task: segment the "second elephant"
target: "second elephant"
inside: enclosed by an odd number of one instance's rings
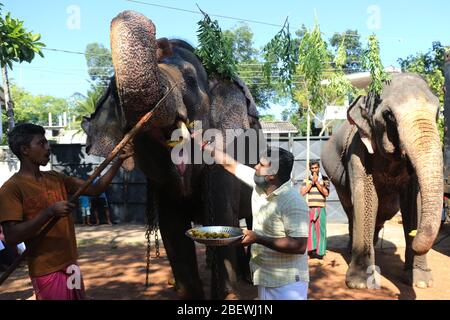
[[[439,114],[439,102],[437,97],[432,93],[425,80],[415,74],[400,74],[394,76],[390,82],[384,85],[380,98],[372,93],[365,97],[359,97],[348,109],[348,119],[324,146],[322,150],[322,163],[335,187],[343,207],[348,217],[351,246],[351,260],[346,277],[346,285],[351,288],[365,288],[372,285],[367,281],[375,269],[375,258],[374,245],[378,238],[378,233],[386,220],[390,219],[401,209],[406,244],[405,259],[405,267],[410,284],[424,288],[432,285],[432,276],[427,264],[426,254],[431,248],[439,230],[443,191],[443,166],[442,151],[436,122]]]

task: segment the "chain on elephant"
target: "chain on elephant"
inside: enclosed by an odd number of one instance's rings
[[[373,209],[373,201],[372,199],[374,190],[370,187],[373,186],[373,178],[371,174],[366,173],[364,180],[364,192],[363,190],[364,198],[364,253],[371,255],[371,248],[373,244],[373,240],[374,226],[373,219],[372,215],[374,214]]]

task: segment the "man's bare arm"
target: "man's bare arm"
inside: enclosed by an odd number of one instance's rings
[[[106,190],[123,163],[127,158],[133,155],[132,146],[133,145],[129,144],[124,147],[121,153],[117,158],[112,164],[109,170],[102,176],[97,180],[95,184],[91,184],[83,194],[91,196],[96,196],[106,191]],[[84,185],[85,181],[84,180],[73,177],[73,180],[77,186],[79,188]]]
[[[240,244],[247,246],[253,243],[257,243],[279,252],[294,254],[304,254],[306,251],[308,238],[304,237],[288,237],[276,238],[260,235],[253,231],[249,230],[244,230],[244,237]]]
[[[50,219],[55,216],[64,216],[70,214],[72,210],[77,206],[69,202],[65,201],[61,201],[56,203],[50,207],[44,210],[34,218],[30,220],[21,222],[19,221],[6,221],[2,223],[3,230],[6,242],[9,245],[16,245],[29,239],[35,236]]]

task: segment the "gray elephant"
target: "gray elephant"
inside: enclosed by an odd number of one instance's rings
[[[192,129],[201,125],[203,129],[216,128],[222,131],[233,128],[247,129],[260,127],[254,102],[246,86],[240,81],[215,80],[211,82],[201,62],[190,45],[180,40],[156,39],[154,24],[142,14],[126,10],[111,22],[111,45],[115,75],[103,97],[98,102],[95,112],[81,124],[88,135],[87,150],[92,154],[106,156],[129,129],[147,112],[153,109],[158,101],[171,86],[177,85],[142,132],[138,134],[134,140],[135,155],[134,159],[139,167],[147,176],[159,217],[159,224],[165,248],[170,261],[177,288],[182,298],[197,299],[205,297],[199,275],[194,242],[185,235],[192,221],[206,225],[210,224],[238,226],[240,217],[251,218],[250,190],[218,165],[194,164],[188,161],[174,164],[171,157],[172,148],[167,142],[171,140],[173,131],[180,128],[185,142],[189,141]],[[236,279],[248,276],[248,263],[242,247],[234,246],[215,250],[212,268],[212,298],[224,298],[229,293],[235,292]]]
[[[372,93],[365,97],[358,97],[349,108],[347,115],[348,119],[323,147],[322,158],[323,166],[335,186],[340,200],[349,220],[349,229],[351,245],[351,261],[346,276],[346,285],[351,288],[366,288],[368,278],[371,274],[375,264],[374,245],[378,239],[378,233],[386,220],[390,219],[401,209],[404,232],[406,241],[405,268],[410,285],[423,288],[432,286],[432,278],[430,270],[427,265],[426,254],[432,246],[439,229],[443,192],[443,164],[441,144],[436,123],[439,112],[439,100],[430,90],[425,80],[415,74],[406,73],[394,75],[391,81],[384,85],[380,98]]]

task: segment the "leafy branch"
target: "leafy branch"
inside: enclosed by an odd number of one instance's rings
[[[322,38],[319,26],[316,22],[314,29],[305,33],[300,43],[299,50],[299,56],[298,73],[304,77],[304,88],[306,92],[306,100],[312,111],[317,112],[323,108],[325,100],[321,83],[323,79],[326,67],[328,64],[329,58],[325,42]]]
[[[390,79],[389,75],[385,72],[380,56],[380,51],[379,42],[374,34],[369,37],[368,42],[368,48],[365,50],[364,55],[363,64],[364,68],[369,69],[371,75],[372,81],[369,87],[369,91],[374,92],[376,96],[380,96],[382,91],[383,83]]]
[[[263,49],[263,55],[265,62],[263,66],[263,74],[269,84],[272,76],[277,76],[282,86],[283,93],[288,93],[292,95],[292,84],[296,69],[296,65],[298,61],[298,52],[290,33],[288,19],[286,19],[282,28]]]
[[[237,61],[233,58],[232,46],[231,42],[225,37],[218,24],[217,20],[212,21],[208,14],[203,11],[199,8],[204,17],[201,21],[198,22],[199,28],[197,32],[199,43],[196,53],[201,60],[208,74],[215,75],[225,78],[231,79],[237,76]]]

